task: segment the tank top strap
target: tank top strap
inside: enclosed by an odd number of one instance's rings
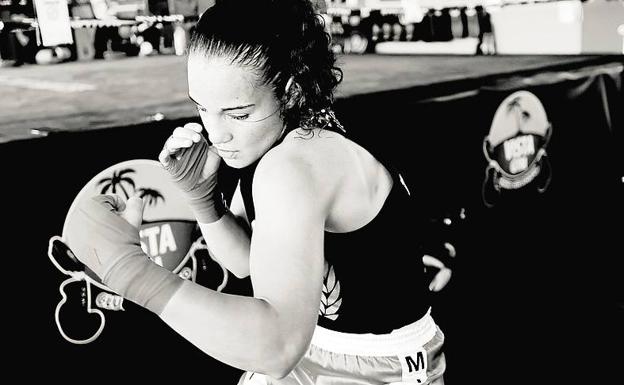
[[[248,222],[251,223],[255,218],[255,208],[252,197],[252,188],[253,178],[259,161],[257,161],[243,169],[240,170],[239,187]]]

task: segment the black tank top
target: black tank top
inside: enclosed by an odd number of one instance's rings
[[[397,169],[383,160],[378,154],[373,154],[392,174],[393,186],[381,210],[373,220],[361,228],[347,233],[337,233],[325,232],[324,248],[325,264],[323,290],[319,307],[318,325],[332,330],[351,333],[386,333],[420,319],[426,312],[430,304],[428,285],[425,279],[420,237],[424,231],[422,215]],[[240,171],[240,189],[249,224],[255,219],[255,210],[250,191],[257,162]]]

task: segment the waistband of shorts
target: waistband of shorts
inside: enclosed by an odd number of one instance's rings
[[[437,326],[430,314],[430,308],[425,315],[420,319],[410,324],[395,330],[387,334],[356,334],[339,332],[327,329],[320,326],[316,326],[312,339],[311,344],[321,349],[336,353],[350,355],[373,356],[392,356],[403,353],[413,352],[415,348],[422,347],[433,338],[437,330]]]

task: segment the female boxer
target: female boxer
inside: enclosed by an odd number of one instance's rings
[[[149,261],[139,247],[136,227],[140,222],[140,204],[131,199],[125,206],[112,197],[101,196],[81,207],[83,224],[69,236],[84,246],[74,251],[110,288],[161,316],[162,320],[204,352],[225,363],[246,371],[240,384],[387,384],[391,383],[442,384],[445,361],[442,351],[444,336],[431,317],[422,260],[414,243],[419,229],[406,224],[416,213],[413,198],[395,167],[350,139],[332,112],[333,93],[341,78],[320,16],[315,14],[309,0],[224,0],[204,12],[192,35],[188,58],[189,97],[197,106],[202,124],[191,123],[175,129],[166,142],[159,158],[189,202],[212,254],[238,277],[251,276],[253,297],[222,294],[183,279]],[[216,174],[222,162],[240,171],[240,180],[229,208],[223,203]],[[386,135],[385,127],[359,127],[370,130]]]

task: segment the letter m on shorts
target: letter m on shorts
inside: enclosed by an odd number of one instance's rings
[[[405,357],[406,361],[406,363],[409,369],[409,373],[411,373],[414,371],[418,371],[425,367],[424,358],[422,353],[418,352],[415,359],[411,356],[407,356]]]
[[[402,381],[422,384],[427,380],[427,370],[426,351],[422,349],[417,352],[399,356],[402,368]]]

